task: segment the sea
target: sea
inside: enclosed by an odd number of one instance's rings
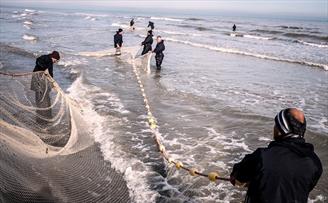
[[[229,177],[233,165],[238,162],[247,154],[260,147],[266,147],[272,140],[274,117],[282,108],[297,107],[304,111],[308,125],[305,137],[308,142],[312,143],[323,164],[323,173],[316,187],[310,194],[309,202],[324,202],[328,200],[327,176],[328,154],[328,30],[327,19],[320,19],[246,16],[213,14],[153,13],[147,13],[136,10],[123,11],[76,9],[59,9],[0,5],[0,72],[32,72],[36,57],[56,50],[60,52],[61,60],[54,68],[54,78],[67,95],[77,101],[87,114],[86,121],[96,128],[94,138],[99,145],[104,160],[111,163],[111,167],[121,173],[126,182],[132,202],[240,202],[244,200],[247,188],[235,187],[224,181],[210,182],[207,178],[190,176],[186,171],[179,170],[163,160],[158,151],[147,122],[147,113],[145,109],[144,100],[131,64],[125,57],[115,56],[94,57],[78,54],[82,52],[94,52],[113,48],[113,36],[119,28],[123,29],[123,47],[139,46],[146,35],[148,21],[155,22],[154,37],[161,35],[166,47],[161,72],[156,71],[154,57],[150,62],[150,74],[140,68],[140,77],[143,83],[152,113],[157,120],[163,143],[170,156],[205,173],[216,171],[223,177]],[[135,21],[135,31],[128,27],[132,17]],[[238,29],[233,33],[232,27],[235,23]]]

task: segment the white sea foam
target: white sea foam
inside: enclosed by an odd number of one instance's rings
[[[75,66],[83,64],[86,64],[87,62],[87,60],[82,58],[83,59],[74,59],[70,58],[66,58],[61,60],[58,62],[58,66],[59,65],[66,67]]]
[[[23,24],[28,25],[32,25],[34,23],[31,21],[24,21]]]
[[[114,23],[112,23],[111,26],[116,27],[124,28],[128,28],[130,26],[126,24]]]
[[[84,118],[88,120],[91,126],[93,126],[93,134],[96,141],[100,143],[100,147],[105,159],[111,162],[113,168],[114,168],[123,174],[124,179],[126,180],[130,195],[135,202],[146,203],[154,202],[156,198],[157,193],[149,189],[146,181],[148,174],[151,169],[146,169],[146,166],[138,160],[133,158],[128,157],[119,146],[113,142],[113,134],[106,124],[106,119],[104,116],[100,116],[98,113],[93,110],[94,107],[91,101],[94,96],[101,94],[101,96],[107,95],[100,92],[101,90],[97,87],[83,84],[81,75],[71,86],[68,90],[70,96],[76,100],[83,109],[83,114]],[[117,99],[114,101],[119,102],[119,100]]]
[[[269,40],[272,38],[266,37],[264,37],[252,35],[243,35],[243,37],[248,38],[262,40]]]
[[[307,42],[300,40],[298,40],[296,41],[302,44],[315,47],[322,48],[328,48],[328,45],[326,44],[319,44]]]
[[[169,21],[180,22],[184,20],[182,19],[173,18],[163,17],[151,17],[151,19],[156,20],[160,20]]]
[[[37,39],[37,37],[32,35],[24,34],[22,38],[25,40],[30,41],[36,41]]]

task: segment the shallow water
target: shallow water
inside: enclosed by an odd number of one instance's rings
[[[98,121],[99,125],[95,138],[99,143],[105,159],[111,162],[113,167],[123,173],[133,199],[138,202],[241,202],[246,190],[232,187],[229,183],[220,182],[216,184],[210,183],[205,179],[190,177],[183,171],[177,171],[166,165],[158,153],[145,119],[146,113],[136,78],[126,57],[104,57],[100,58],[80,56],[77,52],[105,50],[112,46],[112,36],[118,27],[126,28],[131,15],[136,15],[136,32],[124,31],[124,46],[134,46],[140,43],[145,33],[145,26],[148,20],[155,21],[155,34],[161,34],[166,40],[166,48],[163,69],[159,74],[154,71],[154,61],[151,62],[153,71],[149,75],[141,70],[142,78],[152,111],[157,120],[166,148],[173,157],[206,172],[219,171],[222,176],[228,176],[232,166],[246,154],[257,148],[266,146],[271,138],[274,115],[282,108],[294,106],[304,109],[308,123],[307,140],[313,143],[324,167],[324,172],[318,185],[311,195],[311,199],[323,202],[328,196],[326,173],[327,169],[328,99],[327,45],[328,30],[325,22],[315,21],[300,21],[210,16],[201,16],[194,18],[187,16],[151,16],[127,13],[108,13],[64,10],[52,11],[46,9],[30,11],[23,8],[1,7],[1,70],[29,71],[33,69],[35,56],[57,49],[62,53],[62,60],[55,69],[55,79],[74,99],[78,100],[93,119]],[[231,35],[230,28],[233,23],[237,23],[237,35]]]

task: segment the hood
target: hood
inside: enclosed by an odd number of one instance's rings
[[[273,141],[269,144],[269,148],[276,146],[286,147],[287,148],[296,153],[300,156],[304,157],[309,156],[313,156],[314,152],[314,148],[312,144],[308,143],[307,144],[303,138],[287,138],[282,140],[277,141]]]

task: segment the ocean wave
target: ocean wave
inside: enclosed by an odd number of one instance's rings
[[[190,17],[192,18],[188,18],[185,20],[192,21],[203,21],[205,19]]]
[[[158,32],[162,32],[167,34],[176,35],[183,35],[198,36],[202,36],[200,34],[190,33],[179,32],[175,31],[163,30],[158,30]]]
[[[305,38],[317,40],[322,41],[326,41],[324,42],[328,41],[328,36],[321,36],[308,34],[302,33],[284,33],[283,35],[287,37],[296,38]]]
[[[191,28],[195,29],[199,31],[205,31],[212,30],[212,29],[208,27],[199,26],[183,24],[181,25],[177,25],[178,27],[187,28]]]
[[[171,21],[180,22],[185,20],[182,19],[172,18],[164,17],[152,17],[149,19],[158,20]]]
[[[281,25],[283,26],[277,26],[277,27],[285,29],[294,29],[296,30],[301,29],[305,29],[303,27],[291,26],[287,26]]]
[[[251,35],[246,35],[248,34],[244,35],[243,37],[248,38],[262,40],[269,40],[273,38],[259,36]]]
[[[32,35],[24,34],[22,38],[25,40],[30,41],[37,41],[38,38],[37,37]]]
[[[295,41],[297,42],[305,45],[321,48],[328,48],[328,45],[326,44],[320,44],[312,43],[300,40]]]
[[[105,14],[100,14],[88,13],[76,12],[78,13],[73,13],[73,15],[84,16],[99,17],[106,17],[109,15]]]
[[[166,38],[164,39],[168,41],[175,42],[190,45],[196,47],[205,48],[210,50],[217,51],[225,53],[237,54],[242,55],[254,57],[264,59],[278,61],[284,62],[293,63],[310,66],[315,67],[323,68],[323,69],[328,71],[328,66],[327,64],[323,64],[305,61],[300,61],[291,59],[281,58],[278,57],[261,54],[246,52],[240,50],[228,48],[226,48],[214,46],[204,44],[196,43],[189,41],[185,41],[172,38]]]
[[[251,30],[251,32],[265,33],[268,34],[281,34],[285,32],[274,30],[268,30],[258,29],[254,29],[256,30]]]
[[[87,16],[83,19],[93,21],[97,20],[97,18],[91,16]]]

